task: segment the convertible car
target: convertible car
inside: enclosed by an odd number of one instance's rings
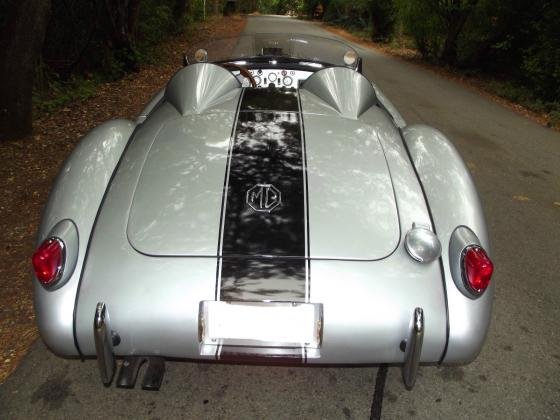
[[[423,125],[408,125],[384,94],[362,74],[361,59],[353,48],[337,41],[302,35],[257,34],[224,41],[186,56],[184,64],[135,121],[115,120],[102,124],[85,136],[62,167],[45,209],[33,258],[36,314],[41,336],[52,352],[62,356],[97,357],[103,383],[134,388],[140,364],[147,363],[142,382],[143,389],[160,389],[167,358],[192,360],[300,364],[402,364],[405,386],[413,388],[419,364],[461,364],[471,362],[480,352],[489,325],[493,293],[492,272],[487,231],[479,199],[468,170],[451,142],[439,130]]]

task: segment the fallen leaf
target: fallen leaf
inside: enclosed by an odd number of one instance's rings
[[[519,201],[530,201],[532,200],[528,197],[523,195],[517,195],[512,197],[514,198],[512,199]]]

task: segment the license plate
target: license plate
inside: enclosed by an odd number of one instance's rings
[[[201,301],[199,315],[199,339],[202,345],[219,345],[275,347],[294,347],[319,348],[322,340],[322,304],[281,302],[239,302]]]

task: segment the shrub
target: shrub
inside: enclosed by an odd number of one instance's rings
[[[413,39],[419,52],[425,57],[438,57],[443,43],[443,23],[441,19],[433,10],[427,2],[423,0],[396,0],[398,12],[398,16],[403,25],[405,30]]]

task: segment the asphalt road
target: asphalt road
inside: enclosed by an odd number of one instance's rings
[[[424,123],[437,127],[452,139],[471,169],[482,199],[488,221],[496,269],[494,279],[497,287],[491,328],[483,351],[474,363],[460,367],[422,367],[415,389],[406,392],[401,382],[399,367],[389,368],[383,403],[383,418],[560,418],[560,277],[558,273],[560,254],[560,134],[536,124],[460,85],[423,68],[358,47],[364,59],[364,73],[377,83],[398,108],[408,123]],[[377,368],[310,368],[216,365],[178,362],[168,363],[164,387],[158,392],[104,388],[100,383],[95,361],[82,362],[56,358],[38,341],[20,367],[0,388],[0,418],[64,417],[205,418],[369,418]],[[250,17],[246,32],[296,32],[333,36],[314,24],[287,18]]]

